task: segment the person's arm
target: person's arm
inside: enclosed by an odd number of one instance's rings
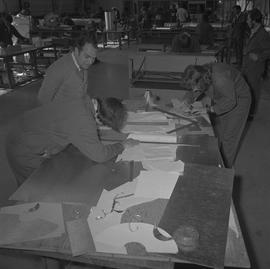
[[[213,112],[218,115],[221,115],[229,112],[236,107],[237,103],[237,99],[236,94],[234,82],[230,76],[230,71],[225,71],[227,72],[221,72],[215,73],[213,80],[213,101],[212,112]]]
[[[100,140],[99,140],[96,123],[90,114],[87,115],[87,112],[83,113],[74,115],[74,117],[71,121],[68,127],[69,131],[69,137],[70,143],[79,149],[85,156],[94,161],[99,163],[108,161],[122,152],[125,148],[124,143],[126,142],[121,142],[113,144],[107,145],[102,144]]]
[[[45,76],[38,94],[38,101],[40,104],[44,104],[52,101],[54,98],[58,90],[64,79],[62,72],[62,70],[60,70],[56,67],[54,66],[50,66],[47,70]]]

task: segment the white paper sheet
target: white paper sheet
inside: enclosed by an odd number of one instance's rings
[[[121,160],[126,161],[132,161],[132,160],[136,161],[153,160],[171,160],[171,161],[175,160],[176,156],[177,145],[169,144],[153,144],[149,143],[147,144],[139,144],[131,148],[128,148],[123,151],[122,154],[118,155],[117,161]]]
[[[136,187],[135,193],[135,197],[150,197],[154,199],[162,198],[167,199],[169,199],[172,193],[179,176],[179,173],[172,173],[160,171],[141,171],[141,172],[137,178],[138,180]]]

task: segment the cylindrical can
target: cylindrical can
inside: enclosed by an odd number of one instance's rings
[[[107,12],[106,10],[105,15],[105,30],[108,31],[112,30],[113,28],[113,23],[112,12]]]
[[[144,96],[146,103],[146,104],[150,104],[151,100],[151,91],[150,90],[146,90]]]

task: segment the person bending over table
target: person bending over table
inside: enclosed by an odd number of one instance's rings
[[[76,98],[85,96],[87,95],[88,79],[88,69],[95,61],[97,54],[97,46],[95,36],[92,34],[81,36],[78,40],[77,39],[71,53],[66,54],[52,64],[47,70],[42,84],[38,94],[38,100],[40,104],[45,104],[57,100],[63,100]]]
[[[116,98],[95,99],[85,98],[78,98],[65,102],[52,102],[36,108],[23,114],[7,135],[6,148],[7,159],[17,181],[18,185],[22,184],[31,174],[34,170],[38,168],[44,160],[52,157],[64,149],[71,144],[80,150],[86,156],[95,162],[100,163],[108,161],[122,152],[126,147],[135,146],[138,142],[132,139],[128,139],[121,142],[109,145],[103,145],[99,139],[97,124],[101,123],[117,131],[121,130],[126,121],[127,113],[123,104]]]
[[[191,65],[186,68],[184,72],[184,80],[188,86],[192,89],[192,100],[196,101],[200,99],[204,96],[208,97],[210,103],[208,107],[209,112],[213,113],[214,126],[218,137],[225,165],[225,166],[229,168],[233,166],[241,136],[245,126],[247,119],[251,102],[251,96],[249,87],[239,71],[233,67],[229,65],[221,63],[213,63],[205,65]]]

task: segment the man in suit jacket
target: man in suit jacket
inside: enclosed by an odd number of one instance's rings
[[[97,48],[95,36],[92,34],[82,36],[76,40],[73,50],[56,61],[46,70],[45,76],[38,94],[38,99],[39,103],[43,105],[53,101],[66,101],[87,96],[88,80],[88,69],[94,62],[96,58],[97,54]]]
[[[253,10],[249,11],[247,21],[251,31],[249,38],[246,43],[243,53],[243,61],[242,72],[248,83],[250,87],[252,95],[252,104],[250,114],[250,119],[252,119],[256,112],[260,95],[260,87],[261,89],[260,81],[265,69],[265,64],[266,60],[270,57],[270,37],[269,33],[267,33],[262,24],[262,14],[258,9],[254,8]]]

